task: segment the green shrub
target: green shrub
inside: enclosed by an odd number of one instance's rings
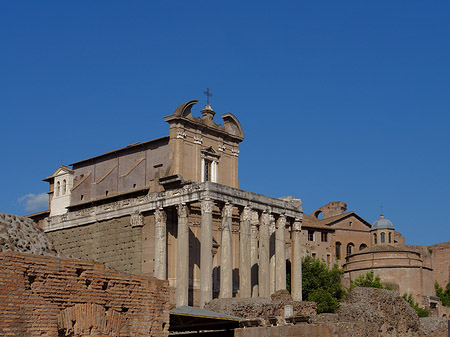
[[[367,287],[383,289],[392,290],[392,289],[393,288],[388,285],[384,287],[379,276],[375,276],[373,271],[370,271],[365,274],[359,275],[356,279],[351,281],[350,289],[352,289],[356,287]]]
[[[302,295],[304,300],[313,301],[317,303],[317,313],[334,312],[338,309],[339,302],[345,294],[345,292],[341,285],[341,280],[343,276],[343,270],[336,264],[330,269],[324,261],[307,256],[302,259]]]
[[[437,281],[435,281],[435,284],[436,296],[440,298],[441,301],[443,306],[445,306],[450,307],[450,282],[446,285],[446,289],[445,290],[439,285]]]
[[[429,316],[429,312],[427,309],[420,307],[419,306],[414,300],[412,294],[408,294],[407,293],[403,294],[402,298],[406,300],[414,310],[418,313],[419,317],[427,317]]]

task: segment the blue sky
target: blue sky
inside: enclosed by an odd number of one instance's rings
[[[384,214],[411,244],[430,244],[450,240],[450,94],[450,3],[446,1],[246,1],[1,1],[0,6],[0,105],[1,123],[0,142],[2,150],[0,211],[22,215],[41,210],[48,187],[42,179],[52,174],[61,163],[67,164],[140,141],[145,141],[168,134],[168,125],[162,120],[181,103],[193,99],[201,100],[193,115],[198,115],[205,102],[204,90],[209,87],[213,93],[211,104],[217,113],[216,123],[222,113],[231,112],[241,121],[246,137],[240,148],[240,188],[276,197],[292,195],[302,199],[306,214],[333,200],[344,200],[350,209],[371,222],[377,219],[382,205]]]

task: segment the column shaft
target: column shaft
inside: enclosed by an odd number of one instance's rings
[[[176,307],[188,305],[189,276],[189,236],[188,213],[188,208],[186,204],[181,204],[177,206],[178,216],[178,224],[177,247],[177,272],[176,276],[177,280],[176,285]]]
[[[277,221],[276,226],[276,240],[275,244],[276,260],[276,291],[281,290],[286,290],[286,261],[285,238],[285,229],[286,219],[285,215],[280,215]]]
[[[302,280],[301,243],[301,219],[295,219],[292,230],[292,245],[291,282],[291,291],[292,299],[298,301],[302,301]]]
[[[222,216],[222,229],[221,252],[221,259],[220,282],[220,291],[219,298],[231,298],[233,294],[232,273],[232,235],[231,231],[232,223],[232,218],[233,204],[226,203],[223,209]]]
[[[261,215],[260,228],[259,253],[259,297],[270,298],[270,281],[269,256],[270,250],[269,235],[269,231],[270,215],[265,212]]]
[[[159,279],[163,280],[167,279],[167,250],[166,227],[166,222],[167,218],[166,214],[162,208],[160,208],[155,210],[154,216],[155,220],[155,259],[154,276]]]
[[[250,256],[251,262],[251,281],[252,297],[254,298],[259,296],[259,291],[258,272],[259,268],[258,263],[258,248],[259,234],[258,230],[259,224],[259,219],[258,212],[252,210],[251,215],[252,215],[251,224],[251,251]]]
[[[269,271],[270,278],[269,291],[270,295],[274,293],[275,293],[275,291],[276,285],[275,287],[276,279],[276,267],[275,244],[275,235],[276,230],[275,219],[273,215],[270,215],[269,234],[269,254],[270,260],[269,258],[269,263],[270,273]]]
[[[250,225],[251,217],[251,210],[249,207],[245,207],[241,215],[240,232],[240,254],[239,277],[239,290],[241,298],[251,298],[251,244],[250,240],[251,232],[251,223]]]
[[[212,300],[212,248],[213,238],[212,225],[213,221],[212,219],[213,201],[209,200],[201,200],[201,243],[200,266],[200,307],[203,308],[205,304]]]

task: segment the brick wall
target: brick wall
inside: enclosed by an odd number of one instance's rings
[[[168,282],[146,277],[126,275],[106,268],[103,264],[79,260],[12,252],[0,253],[0,336],[168,336],[169,302]]]
[[[46,233],[53,241],[56,249],[62,256],[70,256],[81,259],[98,261],[109,267],[122,272],[139,275],[142,273],[141,261],[142,245],[142,227],[131,227],[129,216],[105,221],[97,222],[92,224],[50,232]]]

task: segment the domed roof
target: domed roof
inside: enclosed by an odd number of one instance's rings
[[[374,222],[372,226],[371,230],[384,229],[390,229],[394,230],[394,227],[391,221],[387,219],[385,219],[383,214],[381,214],[379,219]]]

